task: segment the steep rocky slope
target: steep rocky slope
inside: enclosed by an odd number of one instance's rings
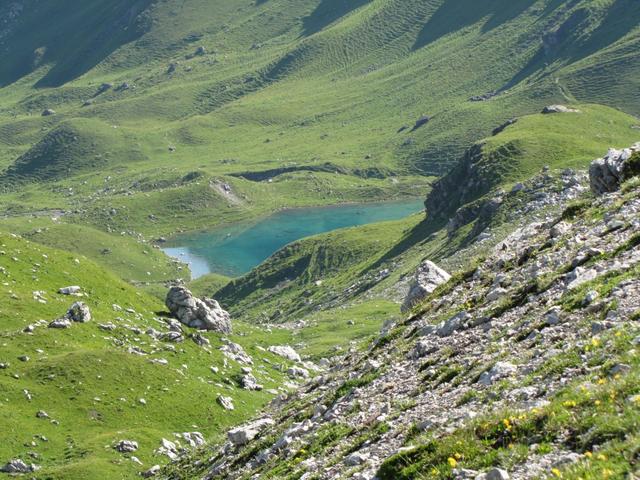
[[[290,396],[282,396],[255,421],[230,431],[226,442],[176,463],[163,472],[163,478],[393,479],[428,478],[444,479],[632,478],[639,473],[637,444],[640,433],[640,367],[636,349],[640,342],[640,182],[632,177],[616,192],[569,203],[561,214],[522,226],[484,252],[467,270],[455,272],[450,280],[433,291],[408,317],[387,325],[374,343],[332,359],[327,371]]]

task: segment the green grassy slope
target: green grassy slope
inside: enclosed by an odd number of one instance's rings
[[[3,306],[0,310],[1,342],[0,362],[9,365],[0,371],[0,418],[3,426],[0,445],[0,458],[22,457],[43,466],[42,474],[47,478],[133,478],[143,468],[110,448],[113,443],[124,438],[138,441],[141,447],[135,454],[147,467],[167,460],[153,455],[163,437],[173,441],[175,433],[198,430],[210,439],[219,435],[225,426],[241,421],[274,396],[265,392],[248,392],[237,387],[234,379],[240,372],[240,365],[232,361],[225,368],[219,335],[205,334],[211,340],[211,348],[203,349],[187,338],[184,343],[172,344],[154,340],[143,332],[150,328],[164,330],[155,315],[164,308],[157,300],[124,283],[111,273],[83,257],[46,247],[2,233],[0,239]],[[291,339],[276,330],[272,334],[238,324],[233,339],[239,341],[255,360],[254,371],[265,388],[279,388],[284,381],[277,367],[283,360],[257,349]],[[75,324],[67,330],[47,329],[48,321],[59,318],[76,298],[57,294],[58,287],[79,284],[84,294],[81,299],[90,306],[93,318],[89,323]],[[232,397],[237,408],[232,412],[224,412],[216,402],[218,392]],[[97,325],[111,322],[118,327],[112,332],[102,331]],[[32,334],[21,331],[29,324],[36,324],[44,319]],[[38,410],[46,411],[51,419],[36,418]],[[39,291],[46,304],[37,300],[33,291]],[[131,311],[114,311],[113,303]],[[158,359],[167,359],[167,365],[152,363]],[[31,359],[24,363],[17,358],[23,354]],[[130,353],[133,347],[140,349],[143,355]],[[219,374],[211,372],[210,366],[220,367]],[[268,359],[274,367],[262,362]],[[37,435],[47,437],[43,442]]]
[[[446,223],[459,207],[474,205],[491,197],[499,189],[509,191],[516,182],[523,182],[539,174],[545,166],[556,172],[569,168],[585,170],[593,159],[601,156],[612,146],[623,148],[640,139],[640,135],[633,128],[635,118],[611,108],[594,105],[575,105],[580,113],[554,114],[536,114],[523,117],[500,133],[482,140],[466,154],[449,174],[435,182],[426,202],[428,213],[426,221],[422,214],[396,221],[345,229],[301,240],[282,249],[242,278],[236,279],[213,294],[234,312],[254,321],[272,320],[277,321],[305,314],[321,307],[334,306],[374,288],[379,291],[399,280],[400,273],[396,272],[387,277],[380,273],[386,269],[410,271],[424,255],[435,260],[447,258],[458,249],[464,248],[472,239],[463,234],[452,237],[446,235]],[[477,222],[477,213],[468,222]]]
[[[0,89],[0,165],[8,168],[0,182],[10,191],[2,199],[24,210],[43,205],[42,186],[13,188],[20,179],[58,179],[57,189],[76,188],[86,180],[83,220],[105,225],[94,216],[108,202],[138,211],[141,200],[156,205],[155,211],[121,221],[148,233],[175,233],[176,222],[155,223],[149,218],[175,210],[175,202],[195,203],[209,193],[179,180],[192,172],[200,172],[203,183],[214,180],[233,184],[241,201],[228,206],[217,198],[203,203],[217,211],[204,217],[189,211],[180,228],[191,229],[264,213],[279,207],[389,198],[399,192],[371,176],[396,177],[408,184],[420,183],[414,175],[445,173],[469,144],[509,118],[539,111],[546,104],[557,102],[594,102],[615,106],[635,115],[640,111],[636,77],[639,10],[632,0],[581,1],[533,0],[517,3],[495,0],[479,6],[476,2],[390,0],[350,3],[329,0],[212,2],[201,0],[126,3],[112,0],[88,3],[64,22],[84,22],[74,42],[59,43],[53,28],[33,29],[50,17],[49,7],[27,8],[5,29],[3,63],[27,67],[20,78]],[[229,175],[283,168],[319,167],[329,162],[348,173],[320,175],[321,192],[305,188],[309,171],[274,176],[271,183],[233,180]],[[118,187],[103,191],[103,179],[86,174],[93,171],[110,174]],[[45,51],[38,66],[27,61],[29,51],[44,46]],[[98,48],[86,49],[102,38],[104,30],[119,33]],[[433,119],[413,132],[413,123],[424,113]],[[498,92],[489,101],[471,102],[470,96]],[[131,184],[144,184],[150,201],[141,198]],[[60,208],[74,206],[69,197],[56,197]],[[45,107],[57,110],[55,116],[39,117]],[[56,9],[64,13],[70,6],[60,1]],[[102,92],[100,85],[106,81],[114,86]],[[265,205],[264,196],[275,199]],[[249,208],[240,212],[243,200]]]

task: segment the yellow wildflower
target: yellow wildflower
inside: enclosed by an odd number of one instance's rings
[[[606,461],[607,459],[606,455],[602,454],[599,454],[597,457],[598,460],[602,461]]]
[[[449,457],[447,461],[448,461],[449,466],[452,468],[456,468],[456,467],[458,463],[456,459],[452,457]]]
[[[592,458],[593,455],[592,452],[588,451],[584,453],[585,457],[590,458]]]
[[[461,454],[456,452],[454,455],[454,457],[456,460],[460,460],[462,457],[462,455]]]
[[[562,478],[562,473],[559,469],[555,468],[554,467],[551,471],[551,472],[554,476],[558,478]]]

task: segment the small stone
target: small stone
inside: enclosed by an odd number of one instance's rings
[[[299,354],[290,346],[269,346],[268,351],[272,353],[280,356],[289,360],[296,362],[300,362],[301,358]]]
[[[506,362],[497,362],[490,370],[485,372],[480,376],[479,383],[487,386],[492,384],[501,379],[516,373],[517,369],[513,364]]]
[[[369,458],[369,454],[358,452],[354,452],[345,458],[344,463],[348,466],[357,466],[362,464],[366,462]]]
[[[53,321],[49,323],[48,328],[59,329],[63,329],[70,328],[71,326],[71,322],[69,319],[65,318],[61,318]]]
[[[59,289],[58,292],[59,294],[68,295],[73,295],[77,294],[81,291],[81,287],[79,286],[67,286],[69,287],[64,287]]]
[[[140,473],[143,478],[150,478],[155,476],[159,473],[161,468],[160,465],[154,465],[149,469],[144,472]]]
[[[241,387],[246,390],[257,391],[262,390],[263,386],[257,383],[257,379],[251,374],[246,374],[241,377],[240,382]]]
[[[510,476],[508,472],[502,469],[498,468],[493,468],[486,473],[486,480],[510,480]]]
[[[118,452],[125,453],[136,451],[138,448],[138,443],[134,441],[130,440],[120,440],[114,447]]]
[[[234,410],[235,406],[234,408],[233,402],[231,397],[221,396],[223,395],[218,395],[217,400],[218,404],[219,404],[226,410]]]

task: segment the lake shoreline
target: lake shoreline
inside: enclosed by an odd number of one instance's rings
[[[193,232],[186,232],[172,238],[163,245],[162,249],[167,255],[188,265],[193,281],[211,272],[232,277],[242,276],[287,244],[308,237],[340,229],[387,221],[397,220],[420,212],[423,208],[423,198],[414,198],[376,202],[354,202],[313,207],[288,208],[282,209],[252,221],[239,222]]]

